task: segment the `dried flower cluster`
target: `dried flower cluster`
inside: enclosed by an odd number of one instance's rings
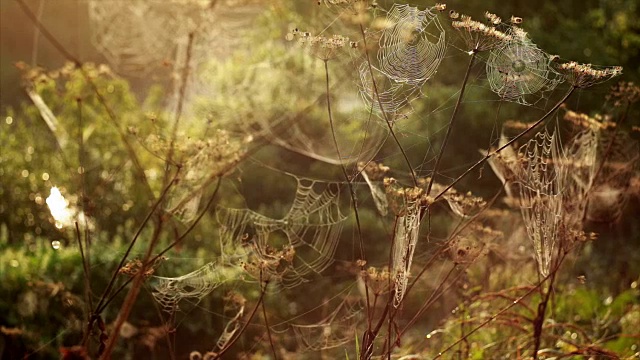
[[[360,272],[360,276],[364,281],[371,292],[376,296],[389,292],[390,286],[393,282],[390,280],[392,277],[389,271],[388,267],[383,267],[379,269],[375,267],[369,267],[368,269]]]
[[[572,60],[571,62],[563,63],[557,66],[559,72],[565,75],[565,77],[569,83],[578,88],[586,88],[608,80],[616,76],[619,76],[622,72],[622,67],[618,66],[610,67],[594,68],[592,64],[580,64]]]
[[[490,50],[501,43],[510,40],[511,36],[495,28],[495,26],[490,25],[474,20],[469,16],[465,15],[461,15],[454,11],[450,12],[450,16],[453,20],[452,23],[452,27],[459,31],[468,46],[472,52],[478,52]],[[489,13],[491,16],[490,20],[498,20],[498,17]]]
[[[307,47],[312,55],[320,60],[327,61],[336,58],[339,54],[341,50],[348,46],[353,48],[357,47],[357,43],[349,41],[349,38],[341,35],[334,35],[330,37],[320,36],[314,36],[309,32],[302,32],[296,29],[287,34],[286,40],[292,40],[297,38],[298,43]]]

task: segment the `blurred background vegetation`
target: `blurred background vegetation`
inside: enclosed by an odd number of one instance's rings
[[[25,2],[66,49],[80,60],[117,117],[116,127],[84,78],[34,26],[14,0],[0,1],[0,281],[0,355],[2,359],[29,358],[59,358],[62,348],[80,343],[86,315],[82,263],[73,226],[57,226],[45,202],[53,185],[59,187],[72,206],[81,207],[92,220],[91,284],[95,296],[99,296],[131,237],[150,207],[149,192],[159,194],[164,167],[150,141],[167,138],[173,115],[176,78],[168,58],[153,63],[148,74],[120,73],[92,44],[87,0],[29,0]],[[335,13],[313,1],[275,0],[261,2],[258,11],[247,12],[212,46],[222,49],[192,70],[181,130],[184,143],[224,129],[234,136],[230,146],[238,146],[263,121],[299,116],[323,139],[316,153],[332,157],[333,147],[326,135],[325,103],[321,99],[310,112],[304,109],[325,94],[322,63],[284,39],[293,27],[318,33],[331,23],[331,33],[346,31],[356,39],[359,33]],[[640,208],[636,197],[631,201],[621,222],[588,225],[586,230],[600,234],[596,241],[585,244],[565,267],[555,309],[558,323],[575,322],[586,326],[584,343],[591,341],[631,358],[638,351],[640,320],[640,222],[636,221]],[[586,63],[623,66],[623,80],[640,82],[640,5],[637,0],[483,1],[447,1],[447,7],[480,19],[486,10],[508,19],[512,14],[524,18],[523,27],[541,49],[565,59]],[[513,241],[514,228],[505,231],[504,243],[473,267],[407,337],[402,352],[433,351],[424,338],[433,329],[459,326],[458,319],[501,308],[505,302],[478,294],[530,283],[535,277],[535,262],[521,249],[531,246],[525,236]],[[339,167],[320,162],[272,143],[259,148],[222,182],[217,205],[247,208],[276,218],[286,213],[295,194],[295,180],[282,172],[336,181],[342,180]],[[415,111],[407,122],[399,125],[401,140],[421,176],[429,173],[432,155],[439,146],[468,59],[443,13],[441,20],[452,44],[441,67],[425,88],[426,97],[412,104]],[[482,76],[483,62],[472,69],[472,80],[461,118],[464,125],[455,128],[441,169],[446,178],[455,178],[497,139],[495,135],[504,120],[533,121],[562,94],[555,92],[533,107],[504,103],[499,120],[494,122],[497,100]],[[317,307],[318,302],[355,286],[355,224],[351,218],[345,227],[334,264],[322,278],[291,291],[268,296],[266,302],[273,325]],[[229,285],[196,305],[187,304],[176,317],[175,355],[186,359],[191,351],[209,349],[225,325],[223,294],[232,289],[254,302],[260,293],[254,283]],[[144,292],[128,322],[137,332],[123,341],[117,352],[119,358],[167,358],[164,324],[149,291]],[[218,258],[218,226],[212,206],[185,243],[170,252],[157,273],[166,276],[182,275]],[[393,221],[379,216],[365,187],[358,189],[367,258],[372,265],[384,264],[388,256],[388,234]],[[514,344],[503,343],[493,348],[481,347],[514,335],[496,325],[469,338],[469,351],[477,360],[505,352]],[[591,115],[604,112],[603,101],[613,81],[575,94],[566,106]],[[500,183],[488,169],[471,175],[458,186],[488,199],[500,189]],[[271,356],[262,327],[250,327],[234,355]],[[409,175],[395,144],[387,141],[376,158],[392,168],[391,175],[408,183]],[[28,91],[36,92],[55,115],[69,143],[60,145],[61,137],[46,124]],[[432,239],[445,238],[454,223],[443,209],[432,216]],[[145,186],[121,138],[123,134],[133,145],[150,185]],[[323,354],[317,358],[355,357],[355,343]],[[342,61],[331,62],[336,85],[351,72]],[[295,341],[289,336],[275,334],[278,344],[295,353]],[[115,319],[121,301],[118,297],[103,315],[107,323]],[[630,113],[625,129],[640,125],[640,109],[636,106]],[[152,233],[148,230],[132,253],[139,256]],[[427,279],[415,296],[427,294],[436,281]],[[429,243],[418,245],[423,261],[433,251]],[[447,332],[439,344],[455,341],[459,333]],[[233,13],[234,1],[221,1],[220,8]],[[187,226],[174,219],[173,230],[181,233]],[[409,4],[429,8],[433,3],[414,0]],[[419,298],[407,302],[407,309],[419,307]],[[635,333],[635,338],[612,337],[611,334]],[[393,1],[378,1],[380,8],[389,8]],[[169,234],[160,240],[165,246],[173,239]],[[223,13],[220,24],[223,34],[227,25]],[[347,93],[348,89],[337,89],[335,98]],[[320,319],[309,314],[308,323]],[[147,19],[163,25],[163,19]]]

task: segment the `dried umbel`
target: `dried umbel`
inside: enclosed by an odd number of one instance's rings
[[[471,52],[480,52],[490,50],[504,42],[510,40],[511,36],[497,29],[492,24],[486,25],[485,23],[474,20],[469,16],[465,15],[460,15],[454,12],[449,15],[453,19],[452,24],[453,29],[457,29]]]
[[[570,62],[560,64],[556,67],[559,72],[564,75],[566,80],[572,85],[577,88],[586,88],[606,81],[622,74],[622,67],[618,66],[608,67],[597,67],[591,64],[582,64],[572,61]]]
[[[349,38],[341,35],[333,35],[329,37],[321,36],[314,36],[308,32],[303,32],[295,29],[287,35],[287,39],[290,40],[297,38],[298,43],[306,47],[312,56],[324,61],[328,61],[337,57],[343,50],[351,48]]]
[[[371,292],[376,296],[386,293],[390,291],[390,284],[394,284],[391,280],[391,275],[388,268],[384,267],[380,269],[374,267],[370,267],[366,270],[362,270],[360,273],[360,278],[366,283],[367,289]]]

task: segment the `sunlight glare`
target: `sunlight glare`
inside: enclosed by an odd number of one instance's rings
[[[68,206],[68,202],[62,195],[60,191],[57,187],[52,187],[50,195],[46,200],[48,206],[52,215],[56,221],[56,227],[60,228],[63,226],[69,226],[72,222],[72,214]]]

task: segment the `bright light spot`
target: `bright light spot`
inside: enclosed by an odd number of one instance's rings
[[[42,174],[42,180],[46,181],[49,180],[49,174],[45,172],[45,173]]]
[[[6,120],[6,124],[11,125],[13,122],[13,118],[11,116],[7,116],[9,117],[6,117],[5,122]]]
[[[27,178],[29,175],[29,171],[25,169],[26,170],[22,170],[21,175],[22,177]]]
[[[15,259],[12,259],[10,262],[10,266],[15,268],[19,266],[19,262]]]
[[[638,283],[639,282],[636,281],[632,282],[630,287],[633,289],[636,289],[638,287]]]
[[[68,206],[68,202],[62,195],[57,187],[52,187],[50,196],[45,200],[48,206],[52,215],[56,221],[56,227],[61,228],[66,225],[71,225],[72,221],[72,213]]]
[[[610,296],[608,297],[604,300],[604,304],[608,306],[609,305],[611,305],[613,301],[613,298],[614,297]]]
[[[54,250],[56,250],[60,249],[61,245],[60,241],[56,240],[55,240],[51,242],[51,245]]]

